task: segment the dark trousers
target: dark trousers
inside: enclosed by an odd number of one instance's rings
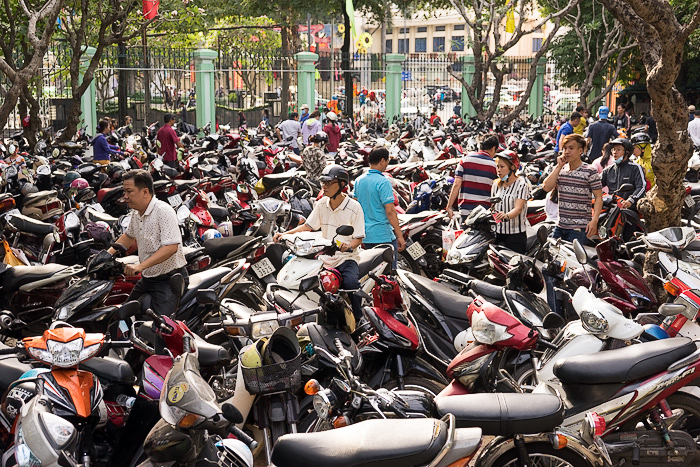
[[[341,274],[343,282],[342,285],[342,289],[360,289],[359,274],[359,268],[358,263],[352,260],[346,260],[335,268]],[[358,322],[362,316],[362,299],[358,294],[349,294],[353,313],[357,322]]]
[[[518,253],[523,254],[527,253],[527,234],[524,232],[520,233],[514,234],[504,234],[496,233],[496,244],[502,245]]]
[[[188,273],[184,267],[163,275],[152,277],[142,277],[136,284],[129,297],[129,300],[139,300],[142,305],[142,309],[150,308],[160,315],[170,316],[175,312],[180,298],[173,294],[169,282],[171,277],[176,274],[181,274],[185,280],[185,289],[188,283]]]
[[[588,240],[586,234],[586,228],[578,229],[566,229],[558,227],[555,227],[550,236],[555,239],[561,238],[561,239],[566,241],[573,242],[574,239],[578,239],[580,244],[584,246],[588,244]]]
[[[393,270],[398,269],[397,265],[398,257],[398,241],[395,239],[390,242],[374,243],[363,243],[363,249],[370,249],[378,246],[389,245],[393,246],[394,256]]]
[[[173,168],[177,169],[179,166],[179,164],[177,160],[167,161],[163,160],[164,164],[172,168]]]

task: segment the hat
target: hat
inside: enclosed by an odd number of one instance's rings
[[[309,105],[307,104],[302,104],[301,107],[301,109],[307,109],[307,110],[309,109]]]
[[[335,121],[337,120],[337,116],[334,112],[330,111],[326,114],[327,119],[332,120],[330,121]]]
[[[688,107],[688,111],[693,112],[697,109],[696,108],[694,105],[689,105]]]
[[[601,106],[598,111],[599,117],[601,119],[607,119],[607,118],[609,114],[609,108],[606,106]]]

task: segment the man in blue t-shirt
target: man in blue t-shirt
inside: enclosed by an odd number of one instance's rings
[[[354,188],[354,195],[361,205],[364,213],[365,223],[365,237],[363,243],[363,248],[370,248],[384,244],[392,244],[394,249],[394,270],[397,266],[398,252],[405,248],[406,243],[401,232],[397,215],[394,204],[394,195],[391,183],[383,174],[389,163],[389,152],[387,148],[382,146],[377,146],[370,152],[369,157],[370,170],[355,181]]]
[[[567,135],[574,133],[574,128],[580,124],[581,120],[581,114],[578,112],[573,112],[570,117],[569,121],[561,125],[561,126],[557,134],[556,143],[554,150],[557,154],[559,151],[559,143],[562,138]]]

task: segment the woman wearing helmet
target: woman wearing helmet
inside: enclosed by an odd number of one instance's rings
[[[643,169],[639,164],[634,163],[629,160],[633,152],[633,144],[628,139],[622,138],[617,138],[610,142],[612,149],[612,153],[616,164],[607,168],[603,171],[601,179],[602,185],[608,187],[609,192],[613,193],[624,184],[629,183],[635,187],[632,191],[617,193],[621,196],[626,198],[622,205],[623,210],[636,206],[637,201],[645,195],[646,182]]]
[[[290,156],[290,159],[303,166],[308,179],[317,183],[326,165],[326,157],[324,148],[328,140],[328,136],[324,131],[320,131],[309,137],[309,144],[302,153],[301,157],[297,156]]]
[[[334,111],[329,111],[326,115],[328,122],[324,127],[323,130],[328,136],[328,140],[327,147],[330,156],[334,158],[337,152],[339,145],[341,137],[341,129],[337,122],[337,115]]]
[[[313,210],[305,223],[287,232],[289,234],[320,229],[324,238],[331,240],[335,237],[341,244],[339,252],[332,256],[321,256],[326,268],[334,268],[341,274],[343,282],[343,289],[359,289],[359,255],[358,248],[365,236],[364,215],[360,203],[342,192],[349,183],[349,174],[343,167],[334,164],[326,167],[320,178],[323,188],[325,198],[316,202]],[[362,316],[361,297],[355,294],[351,294],[352,310],[357,322]],[[355,232],[350,236],[336,236],[336,229],[345,224],[353,227]],[[274,241],[278,242],[282,236],[281,232],[274,235]]]
[[[497,197],[502,200],[495,204],[495,217],[498,223],[496,227],[496,242],[522,254],[526,253],[527,236],[526,232],[527,224],[527,201],[531,196],[530,184],[524,178],[517,175],[519,160],[517,154],[511,150],[496,154],[496,166],[498,178],[494,182],[491,188],[491,197]]]
[[[633,134],[631,141],[634,146],[633,153],[636,157],[636,161],[644,170],[647,183],[647,191],[655,185],[655,177],[651,163],[651,154],[652,138],[646,133],[642,133]]]

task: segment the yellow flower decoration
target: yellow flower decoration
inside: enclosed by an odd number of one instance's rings
[[[345,28],[344,24],[339,24],[337,28],[338,32],[338,33],[343,34],[345,33]]]
[[[365,48],[370,49],[372,45],[372,37],[369,33],[365,32],[360,35],[359,40]]]
[[[357,50],[358,53],[361,54],[365,54],[367,53],[367,49],[363,47],[358,47]]]

